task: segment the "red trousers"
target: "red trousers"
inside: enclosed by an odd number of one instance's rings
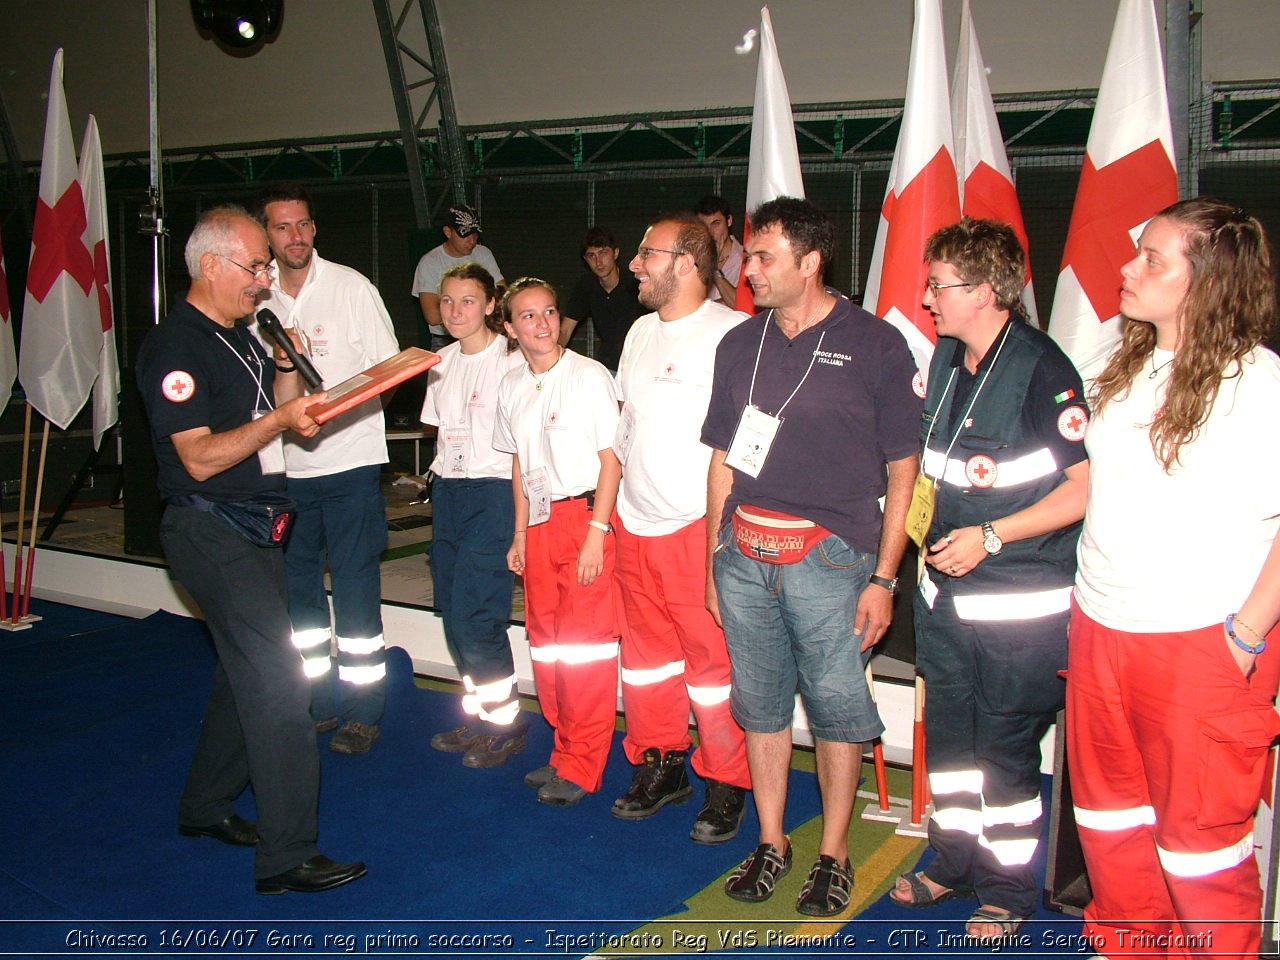
[[[1075,811],[1094,898],[1085,911],[1085,930],[1098,954],[1146,953],[1158,956],[1212,955],[1216,957],[1256,955],[1260,946],[1262,897],[1254,851],[1253,818],[1264,791],[1268,752],[1280,722],[1273,705],[1280,668],[1280,628],[1272,631],[1270,648],[1257,659],[1256,671],[1246,680],[1232,658],[1220,624],[1182,633],[1134,634],[1104,628],[1075,607],[1071,619],[1067,697],[1067,743]]]
[[[604,570],[589,586],[580,586],[577,577],[578,554],[592,514],[584,499],[554,502],[550,520],[528,528],[524,577],[526,624],[537,694],[544,717],[556,732],[550,762],[559,775],[592,792],[599,790],[615,726],[617,703],[619,624],[613,537],[605,537]]]
[[[622,688],[627,727],[624,748],[631,763],[640,764],[646,749],[683,750],[690,747],[689,716],[691,707],[698,726],[700,746],[691,759],[698,775],[750,790],[751,784],[743,731],[730,712],[730,662],[724,633],[706,608],[706,524],[700,519],[671,534],[654,537],[637,536],[626,531],[615,512],[614,525],[617,535],[618,578],[627,626],[621,647]]]

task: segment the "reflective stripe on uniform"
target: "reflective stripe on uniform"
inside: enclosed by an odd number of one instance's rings
[[[369,638],[356,638],[337,636],[337,648],[342,652],[354,655],[369,655],[384,649],[384,638],[382,633]]]
[[[1038,795],[1031,799],[1003,807],[996,807],[983,805],[983,818],[985,826],[1030,824],[1040,819],[1043,811],[1041,799]]]
[[[1069,611],[1073,586],[1065,586],[1048,590],[1026,593],[1015,593],[954,595],[953,599],[957,616],[964,621],[1012,621],[1038,618]]]
[[[1114,810],[1094,810],[1075,805],[1073,809],[1077,826],[1105,832],[1112,832],[1130,829],[1141,826],[1153,826],[1156,822],[1154,808],[1150,805]]]
[[[318,677],[323,676],[329,672],[331,668],[331,661],[327,653],[322,656],[303,657],[303,674],[310,679],[314,679]]]
[[[990,840],[985,836],[979,836],[979,844],[990,851],[998,862],[1002,865],[1008,867],[1025,865],[1030,862],[1036,851],[1038,843],[1038,838],[1034,838],[1003,840]]]
[[[941,829],[961,832],[976,837],[982,837],[982,812],[974,808],[935,806],[931,821]]]
[[[320,627],[298,631],[294,631],[291,636],[291,640],[294,646],[301,651],[305,652],[321,645],[325,645],[325,655],[328,655],[328,644],[331,634],[329,627]]]
[[[624,668],[620,670],[622,683],[634,686],[644,686],[656,684],[670,678],[683,675],[685,671],[685,660],[676,660],[658,667],[647,669],[632,669]]]
[[[505,726],[512,724],[520,714],[520,705],[518,700],[513,699],[501,706],[491,710],[481,708],[477,714],[480,718],[493,724]]]
[[[357,686],[369,685],[385,678],[386,672],[384,662],[372,665],[354,666],[339,664],[338,671],[338,677],[340,681],[350,683]]]
[[[686,684],[688,695],[691,701],[697,705],[706,707],[715,706],[728,701],[730,697],[732,689],[731,685],[726,685],[713,687],[699,686]]]
[[[619,645],[617,641],[597,644],[550,644],[539,646],[531,646],[529,650],[532,661],[546,663],[561,663],[569,665],[577,665],[605,661],[617,657]]]
[[[1197,853],[1169,851],[1157,845],[1157,851],[1162,867],[1167,873],[1182,877],[1201,877],[1233,868],[1253,855],[1254,835],[1252,830],[1235,843],[1227,847],[1216,850]]]
[[[505,713],[513,704],[518,714],[518,702],[513,698],[517,676],[513,674],[508,677],[485,684],[475,685],[470,676],[464,675],[462,679],[467,692],[462,696],[462,706],[466,714],[492,720],[494,714]],[[511,722],[496,720],[492,722]]]
[[[1058,466],[1049,448],[1043,448],[1010,461],[996,461],[996,474],[992,489],[1008,488],[1038,480],[1057,472]],[[968,488],[975,485],[967,477],[967,460],[956,458],[947,459],[943,451],[926,449],[923,456],[922,471],[931,477],[941,477],[941,482],[954,486]]]
[[[928,775],[930,790],[936,795],[944,795],[961,793],[974,794],[980,794],[983,787],[983,775],[981,770],[972,770],[941,772],[930,771]]]

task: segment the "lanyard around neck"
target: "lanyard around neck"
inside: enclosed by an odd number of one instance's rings
[[[979,396],[994,368],[1011,329],[1011,324],[1005,328],[996,352],[973,393],[963,416],[960,420],[948,445],[942,461],[942,470],[937,477],[930,478],[936,481],[940,480],[949,461],[952,450],[969,421],[969,417]],[[940,396],[938,407],[935,409],[924,444],[925,450],[931,438],[942,406],[952,388],[958,368],[952,367],[950,377]]]
[[[788,397],[774,415],[777,418],[781,418],[783,411],[796,395],[807,379],[813,368],[825,337],[826,329],[821,333],[818,343],[813,352],[808,367],[799,382]],[[773,308],[770,312],[764,324],[753,371],[748,398],[748,406],[754,406],[754,389],[765,338],[773,320]]]
[[[234,346],[224,337],[220,331],[215,331],[215,334],[233,354],[245,368],[253,379],[259,398],[265,403],[268,410],[274,410],[274,406],[271,401],[266,395],[262,385],[263,373],[263,361],[252,350],[250,345],[250,355],[257,368],[256,372]]]

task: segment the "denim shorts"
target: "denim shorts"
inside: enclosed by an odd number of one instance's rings
[[[860,743],[876,738],[884,729],[866,682],[864,668],[871,653],[861,654],[852,630],[858,599],[875,567],[876,554],[859,552],[834,533],[821,541],[799,563],[774,565],[743,556],[733,539],[731,522],[721,530],[713,571],[732,665],[732,713],[744,730],[754,733],[776,733],[791,726],[795,694],[799,691],[813,735],[822,740]]]

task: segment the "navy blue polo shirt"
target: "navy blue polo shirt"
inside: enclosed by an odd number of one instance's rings
[[[216,435],[250,422],[255,412],[273,409],[274,363],[241,321],[229,329],[210,319],[184,299],[175,305],[168,317],[149,332],[138,354],[137,382],[148,415],[158,467],[158,486],[164,499],[194,493],[216,501],[242,500],[265,492],[285,490],[285,474],[263,475],[256,454],[204,481],[196,481],[183,466],[171,438],[173,434],[205,426]]]
[[[862,552],[878,551],[883,516],[878,502],[887,490],[886,463],[917,454],[922,401],[911,386],[917,370],[903,337],[895,328],[839,296],[829,316],[790,340],[766,310],[729,331],[720,343],[716,358],[712,396],[701,439],[711,447],[728,451],[752,384],[758,350],[760,357],[752,395],[755,407],[775,416],[785,402],[781,426],[758,478],[734,470],[732,489],[725,506],[725,519],[739,504],[751,504],[803,517],[828,528]]]

